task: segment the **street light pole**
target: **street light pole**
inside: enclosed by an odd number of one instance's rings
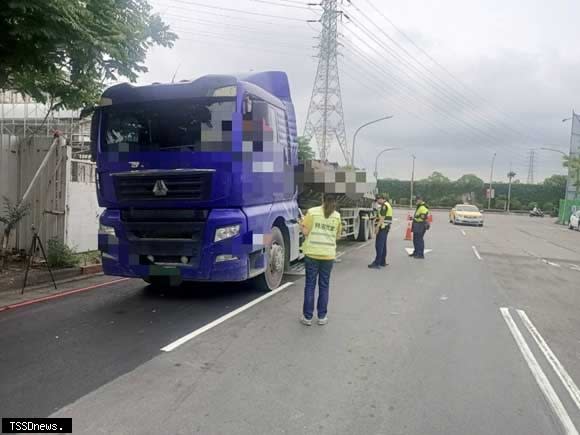
[[[397,147],[396,147],[394,148],[388,148],[384,149],[376,156],[375,163],[374,174],[376,181],[376,185],[375,189],[377,194],[379,193],[378,190],[378,161],[381,155],[385,152],[402,149]]]
[[[494,153],[492,159],[490,177],[489,187],[488,198],[488,210],[491,209],[492,186],[493,178],[494,165],[496,156],[496,153]]]
[[[415,161],[416,157],[413,153],[412,156],[412,172],[411,177],[410,196],[410,207],[412,208],[413,199],[414,181]]]
[[[352,148],[351,157],[351,165],[354,169],[355,165],[355,149],[356,139],[359,132],[359,131],[368,126],[381,121],[386,120],[393,118],[393,115],[388,116],[382,117],[372,121],[366,123],[360,126],[355,132],[353,136]]]

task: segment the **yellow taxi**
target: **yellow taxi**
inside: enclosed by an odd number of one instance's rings
[[[484,220],[482,212],[476,206],[468,204],[459,204],[450,210],[449,215],[449,222],[455,225],[462,224],[480,226],[484,226]]]

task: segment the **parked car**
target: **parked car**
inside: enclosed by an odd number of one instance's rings
[[[577,210],[577,211],[571,214],[569,221],[569,229],[575,229],[579,231],[580,231],[580,210]]]
[[[480,226],[484,226],[484,220],[482,212],[476,206],[467,204],[459,204],[450,210],[449,217],[449,221],[455,225],[460,224],[464,224]]]

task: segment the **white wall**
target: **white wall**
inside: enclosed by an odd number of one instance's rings
[[[66,244],[78,252],[83,252],[97,249],[98,226],[99,228],[98,218],[103,209],[98,206],[95,187],[95,183],[75,182],[69,182],[67,192],[67,205]]]

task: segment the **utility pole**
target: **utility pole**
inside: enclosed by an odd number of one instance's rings
[[[322,161],[327,161],[331,145],[336,139],[347,164],[352,163],[347,143],[337,58],[338,52],[338,24],[343,12],[338,10],[338,0],[322,0],[320,4],[323,11],[320,20],[308,21],[321,23],[322,27],[319,40],[318,51],[318,65],[305,126],[304,136],[310,139],[315,136],[318,147],[319,157]]]
[[[413,201],[414,180],[415,162],[416,157],[413,153],[412,156],[412,172],[411,177],[410,196],[410,206],[412,209]]]
[[[512,169],[510,163],[510,170],[508,174],[507,174],[509,181],[508,190],[508,194],[507,205],[506,209],[508,213],[510,212],[511,194],[511,190],[513,178],[517,175]]]
[[[490,176],[489,186],[488,199],[488,210],[491,209],[492,188],[493,176],[494,166],[496,155],[496,153],[494,153],[492,158]]]
[[[535,150],[531,148],[529,156],[528,173],[527,180],[527,184],[534,184],[535,172]]]

